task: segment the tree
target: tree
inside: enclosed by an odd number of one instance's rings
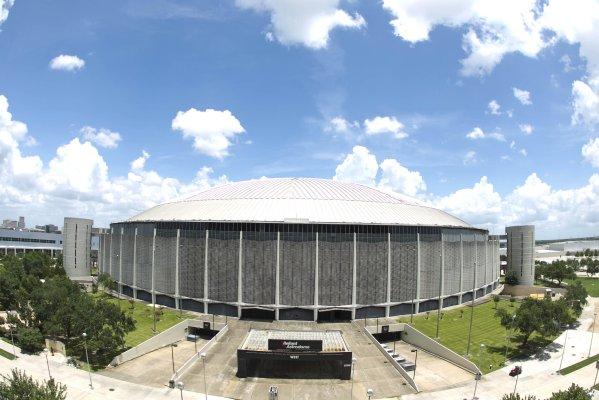
[[[583,307],[587,304],[587,299],[588,293],[586,289],[580,281],[576,281],[569,285],[565,296],[565,300],[570,304],[572,304],[572,308],[577,316],[581,315]]]
[[[4,380],[0,382],[0,399],[38,400],[66,400],[66,386],[51,380],[39,383],[17,369],[12,369],[10,376],[2,376]]]
[[[546,267],[545,274],[549,279],[558,281],[558,286],[560,286],[564,280],[571,279],[576,279],[576,274],[573,268],[569,266],[562,260],[556,260],[550,264]]]
[[[573,383],[567,390],[555,392],[551,396],[548,400],[591,400],[592,398],[591,394],[585,389]]]
[[[509,284],[510,285],[517,285],[518,283],[518,279],[517,275],[515,271],[509,271],[506,275],[505,279],[505,283]]]
[[[98,285],[102,286],[105,290],[111,290],[113,291],[117,289],[117,284],[115,280],[108,274],[107,273],[103,273],[99,275],[97,279]]]
[[[29,353],[36,354],[40,352],[44,349],[44,339],[39,329],[32,327],[28,327],[22,326],[17,328],[16,335],[16,340],[18,344],[22,351]]]

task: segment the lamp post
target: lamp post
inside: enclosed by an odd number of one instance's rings
[[[12,324],[9,324],[10,330],[11,341],[12,343],[13,356],[16,358],[16,351],[14,341],[13,331]]]
[[[372,396],[374,396],[375,393],[373,389],[367,389],[367,396],[369,400],[371,400]]]
[[[475,374],[475,386],[472,400],[478,400],[478,398],[476,396],[477,391],[478,381],[480,381],[482,377],[482,374],[479,372]]]
[[[559,366],[558,371],[562,369],[562,365],[565,352],[567,342],[568,334],[569,331],[566,328],[566,331],[563,348]]]
[[[208,400],[207,386],[206,375],[206,355],[205,353],[201,353],[200,356],[203,362],[203,368],[204,382],[205,400]]]
[[[413,378],[414,380],[415,378],[417,366],[417,363],[418,349],[411,349],[411,352],[415,353],[414,365]]]
[[[86,357],[87,367],[88,365],[88,371],[90,383],[90,388],[93,389],[93,386],[91,372],[91,366],[90,366],[88,353],[86,341],[87,334],[85,332],[81,334],[84,340],[84,345]]]
[[[356,357],[352,357],[351,370],[351,383],[350,396],[350,400],[353,400],[353,394],[354,378],[355,364],[357,363],[357,359]]]
[[[180,391],[180,396],[181,400],[183,400],[183,395],[184,383],[182,381],[178,381],[176,384],[176,386]]]
[[[179,346],[175,343],[171,343],[170,348],[171,346],[171,354],[172,366],[173,374],[177,371],[175,371],[174,354],[174,347],[175,347]]]
[[[593,340],[594,336],[595,325],[597,313],[594,313],[594,317],[592,327],[592,332],[591,339],[588,352],[588,356],[586,357],[590,357],[591,353]]]
[[[52,380],[52,378],[49,365],[48,354],[49,350],[47,349],[48,348],[44,349],[45,358],[46,358],[47,367],[49,378],[49,380]]]

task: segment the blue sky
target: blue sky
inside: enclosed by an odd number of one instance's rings
[[[498,233],[508,224],[535,223],[541,238],[599,234],[599,134],[599,43],[599,2],[585,0],[573,11],[564,0],[488,2],[479,0],[439,1],[296,1],[252,0],[222,1],[136,0],[89,2],[0,0],[0,130],[0,218],[26,215],[31,223],[60,223],[64,215],[92,217],[101,225],[122,219],[162,201],[220,183],[261,177],[304,176],[349,180],[408,194]]]

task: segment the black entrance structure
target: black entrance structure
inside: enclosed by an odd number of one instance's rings
[[[238,366],[237,377],[244,378],[249,376],[260,377],[316,379],[340,379],[347,380],[351,378],[351,365],[352,353],[348,349],[340,331],[286,331],[256,330],[252,329],[248,334],[242,345],[237,351]]]

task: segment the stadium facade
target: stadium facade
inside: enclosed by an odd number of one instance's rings
[[[292,178],[254,180],[234,183],[210,189],[189,197],[161,204],[122,222],[112,223],[109,232],[100,236],[99,270],[108,273],[119,283],[119,289],[124,295],[174,308],[231,316],[263,317],[285,320],[338,320],[417,313],[456,305],[487,295],[499,284],[499,240],[453,216],[400,195],[387,193],[362,185],[323,179]]]

